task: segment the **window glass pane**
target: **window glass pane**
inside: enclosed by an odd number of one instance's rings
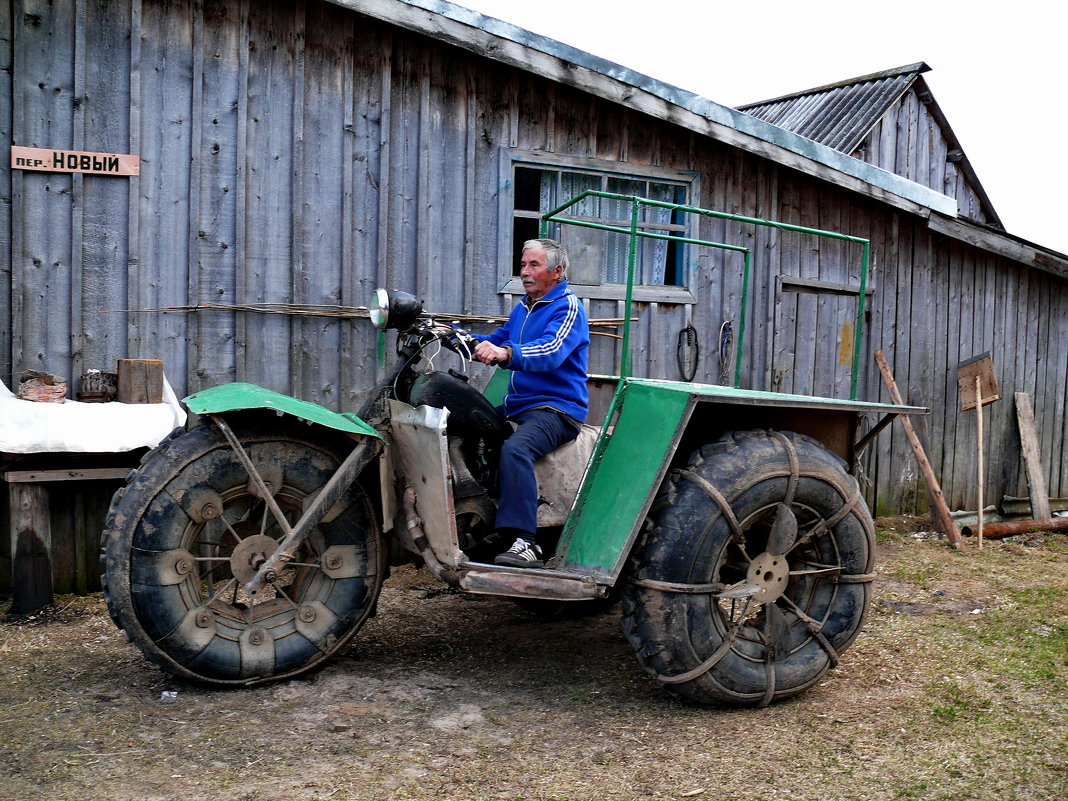
[[[514,201],[516,210],[539,211],[541,183],[543,171],[525,167],[516,167],[515,171],[514,188],[515,197]]]
[[[561,172],[560,177],[560,197],[558,205],[565,203],[585,191],[591,190],[596,191],[601,189],[602,180],[601,176],[574,172]],[[585,198],[582,202],[571,207],[565,212],[564,216],[599,217],[600,198]]]
[[[668,240],[644,239],[642,251],[643,255],[642,261],[644,268],[642,278],[643,283],[666,284],[668,256],[671,244]],[[669,233],[662,226],[671,222],[672,210],[649,206],[644,208],[644,221],[658,225],[653,230],[659,233]],[[647,190],[649,199],[664,202],[673,202],[674,197],[673,186],[666,184],[650,182]]]
[[[629,255],[629,237],[621,234],[612,234],[608,237],[606,251],[605,281],[611,283],[626,283]],[[645,197],[646,182],[623,177],[609,177],[606,183],[608,192],[623,195]],[[605,214],[608,219],[618,225],[629,228],[631,217],[631,202],[606,198],[605,203]],[[635,276],[636,282],[641,283],[641,244],[640,241],[636,261]]]
[[[573,169],[527,163],[514,164],[514,198],[510,274],[517,275],[523,241],[540,235],[539,214],[555,209],[586,191],[601,191],[627,196],[635,196],[666,203],[690,204],[692,183],[685,180],[658,180],[594,169]],[[626,282],[630,244],[628,235],[600,231],[588,228],[550,223],[547,236],[562,240],[573,253],[571,279],[577,286]],[[636,242],[635,265],[635,283],[647,285],[685,285],[685,246],[661,239],[641,236]],[[631,202],[602,198],[585,198],[582,202],[568,208],[562,215],[630,228]],[[649,206],[640,206],[640,229],[650,233],[684,235],[692,220],[689,215]]]
[[[646,197],[646,182],[640,180],[618,177],[609,177],[607,181],[607,192],[626,195],[634,195],[642,197]],[[621,209],[625,209],[624,213],[617,212],[612,215],[618,219],[629,219],[629,203],[622,203],[618,201],[610,201],[616,204]]]
[[[520,270],[519,264],[522,253],[522,246],[527,240],[538,238],[539,232],[539,220],[532,218],[517,218],[514,220],[512,241],[513,249],[511,271],[512,275],[518,275]]]

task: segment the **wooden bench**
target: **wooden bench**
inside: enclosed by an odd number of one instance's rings
[[[130,452],[98,454],[53,453],[24,455],[0,454],[0,477],[7,486],[8,534],[12,603],[8,614],[29,614],[53,603],[53,575],[57,558],[73,572],[84,571],[84,566],[94,561],[99,533],[103,527],[103,519],[94,520],[96,531],[65,531],[62,539],[63,549],[73,553],[54,553],[53,520],[60,517],[70,529],[77,529],[75,510],[51,508],[49,486],[61,482],[122,481],[139,461],[144,449]],[[100,518],[112,491],[102,487],[96,505],[101,510],[95,517]],[[83,577],[81,590],[88,589]]]

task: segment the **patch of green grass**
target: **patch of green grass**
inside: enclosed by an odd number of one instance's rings
[[[926,798],[931,786],[928,781],[922,779],[914,780],[907,781],[907,782],[897,789],[896,793],[896,797],[906,799],[917,799]]]
[[[591,687],[573,686],[569,686],[564,689],[568,700],[580,703],[593,703],[597,701],[602,692],[601,690]]]
[[[899,543],[903,541],[903,539],[900,534],[892,530],[886,529],[876,529],[875,534],[875,539],[877,543],[885,544],[890,543]]]
[[[956,681],[944,679],[930,686],[928,691],[934,702],[931,707],[931,713],[938,720],[949,723],[953,723],[965,721],[972,724],[983,722],[988,719],[993,705],[990,700],[980,697],[975,689],[967,687]]]
[[[900,565],[893,571],[892,575],[899,580],[915,584],[928,591],[938,578],[942,576],[944,571],[941,565],[934,563],[912,562]]]

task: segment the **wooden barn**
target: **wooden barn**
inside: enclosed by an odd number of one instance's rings
[[[976,414],[959,410],[957,364],[990,352],[1003,400],[986,409],[987,499],[1026,494],[1012,393],[1031,393],[1049,495],[1068,496],[1068,442],[1064,436],[1068,347],[1068,257],[1007,233],[923,78],[925,64],[911,65],[735,110],[443,0],[52,0],[14,0],[0,9],[0,253],[0,377],[10,388],[30,369],[76,378],[125,358],[161,359],[178,396],[226,381],[249,381],[341,410],[354,410],[381,372],[375,332],[361,317],[250,312],[251,303],[350,308],[365,304],[377,285],[412,291],[432,310],[452,314],[504,315],[522,291],[514,277],[517,244],[536,232],[538,216],[586,189],[639,196],[870,239],[858,398],[889,400],[871,352],[883,349],[908,402],[932,409],[920,428],[951,508],[976,508]],[[754,253],[746,333],[737,375],[723,334],[736,329],[742,309],[742,266],[730,250],[656,243],[642,248],[634,338],[636,374],[684,379],[681,356],[698,357],[693,380],[812,395],[848,396],[861,278],[860,246],[741,221],[662,212],[646,216],[643,227],[748,248]],[[556,231],[573,253],[572,285],[596,319],[621,318],[625,264],[617,235],[571,228]],[[876,514],[923,512],[928,501],[912,452],[896,425],[881,432],[860,466]],[[619,340],[598,335],[591,350],[591,372],[615,372]],[[608,220],[620,217],[620,204],[587,202],[580,213]],[[114,486],[100,481],[77,490],[101,506]]]

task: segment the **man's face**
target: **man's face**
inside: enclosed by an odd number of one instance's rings
[[[544,248],[539,246],[529,248],[523,251],[520,266],[520,277],[526,293],[531,300],[539,299],[549,292],[556,283],[561,268],[547,269],[547,258]]]

